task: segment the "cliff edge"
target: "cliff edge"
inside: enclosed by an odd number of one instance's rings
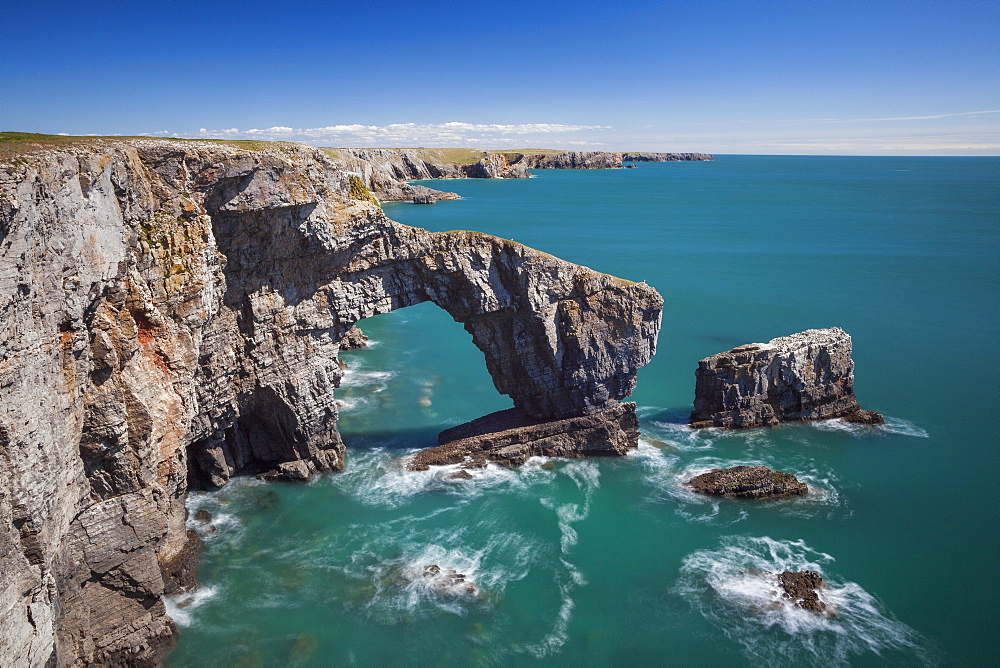
[[[249,148],[228,143],[131,139],[76,141],[32,151],[0,153],[0,481],[0,628],[0,665],[155,664],[175,633],[160,595],[189,584],[177,566],[193,548],[185,528],[184,498],[189,487],[214,487],[242,473],[297,480],[345,466],[334,394],[342,376],[337,357],[343,336],[362,318],[431,300],[471,332],[499,391],[511,395],[519,412],[539,422],[594,415],[616,406],[635,386],[635,373],[654,352],[663,300],[653,289],[574,265],[513,242],[473,232],[432,233],[392,222],[351,179],[348,167],[320,151],[282,143]]]

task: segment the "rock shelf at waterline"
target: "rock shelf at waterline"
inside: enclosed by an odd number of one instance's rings
[[[794,475],[779,471],[773,471],[765,466],[736,466],[725,469],[714,469],[710,472],[699,475],[687,482],[685,486],[698,493],[729,498],[754,499],[773,499],[808,494],[808,486],[797,479]]]
[[[851,337],[839,327],[824,329],[812,329],[764,343],[746,344],[701,360],[697,369],[694,408],[689,421],[693,427],[750,428],[788,422],[837,418],[864,424],[881,424],[885,421],[877,412],[862,410],[854,396],[854,366]]]

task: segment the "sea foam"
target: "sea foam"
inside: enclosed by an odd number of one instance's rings
[[[812,549],[802,541],[777,540],[767,537],[734,536],[723,538],[719,549],[697,551],[684,558],[675,591],[699,613],[723,631],[727,638],[741,645],[750,662],[761,665],[846,664],[854,657],[872,652],[881,658],[892,652],[897,660],[928,665],[934,662],[929,642],[882,607],[877,600],[857,583],[841,580],[827,570],[834,560],[831,555]],[[785,598],[774,577],[778,572],[803,570],[818,571],[829,587],[818,591],[821,600],[834,611],[834,615],[823,615],[799,608]]]

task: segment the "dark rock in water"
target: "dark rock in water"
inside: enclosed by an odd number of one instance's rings
[[[786,571],[778,574],[777,578],[786,599],[793,601],[796,606],[813,612],[831,614],[832,612],[825,603],[821,601],[818,595],[818,590],[827,586],[818,572],[811,571],[790,572]]]
[[[340,342],[339,347],[341,351],[367,348],[369,338],[356,326],[352,326],[346,333]]]
[[[298,461],[284,462],[279,463],[275,468],[263,473],[258,474],[256,478],[267,481],[308,481],[313,473],[305,461],[299,460]]]
[[[519,466],[532,456],[565,457],[604,456],[621,456],[638,445],[638,425],[634,403],[622,402],[588,415],[557,420],[541,420],[530,418],[516,408],[494,413],[465,424],[443,431],[439,436],[440,445],[417,453],[408,465],[410,470],[427,470],[429,466],[462,463],[471,466],[483,466],[489,461],[508,466]]]
[[[419,195],[415,195],[412,199],[413,204],[432,204],[436,203],[437,199],[434,195],[430,194],[421,194]]]
[[[773,471],[765,466],[737,466],[726,469],[715,469],[710,472],[697,476],[685,484],[689,488],[699,493],[730,498],[755,499],[770,499],[807,494],[808,486],[797,479],[794,475],[778,471]]]
[[[761,343],[748,344],[701,360],[697,369],[694,409],[689,421],[693,427],[749,428],[776,424],[780,422],[814,420],[841,417],[849,419],[861,411],[854,394],[854,363],[851,358],[852,344],[850,336],[839,327],[815,329]]]
[[[203,509],[198,509],[194,515],[194,519],[202,523],[207,524],[211,522],[211,515],[207,510]]]
[[[636,167],[636,165],[632,164],[628,164],[624,165],[624,168],[629,169],[635,169]]]
[[[851,423],[871,425],[880,425],[885,423],[884,417],[878,412],[871,410],[859,410],[843,417],[843,419]]]
[[[307,632],[302,632],[297,638],[289,653],[288,661],[290,665],[295,665],[307,662],[316,652],[319,646],[319,642],[315,635]]]
[[[448,476],[448,480],[469,480],[473,478],[473,477],[467,470],[461,469]]]

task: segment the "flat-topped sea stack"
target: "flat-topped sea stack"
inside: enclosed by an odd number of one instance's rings
[[[837,418],[868,424],[881,424],[884,420],[877,412],[861,410],[854,395],[854,368],[851,337],[839,327],[814,329],[762,343],[747,344],[701,360],[697,369],[694,410],[689,421],[693,427],[750,428],[788,422]]]
[[[773,499],[808,494],[808,486],[797,479],[794,475],[779,471],[773,471],[765,466],[737,466],[725,469],[715,469],[695,477],[684,485],[692,490],[699,493],[727,498],[757,499]]]

